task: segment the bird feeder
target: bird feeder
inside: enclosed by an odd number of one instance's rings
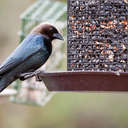
[[[40,73],[39,75],[45,83],[47,87],[50,91],[128,91],[128,50],[128,0],[68,0],[68,27],[67,58],[67,66],[68,72],[46,73]]]
[[[43,80],[45,84],[49,91],[128,91],[128,85],[127,87],[128,81],[128,4],[127,0],[68,0],[68,20],[67,25],[68,31],[67,35],[68,39],[67,44],[67,70],[69,71],[63,72],[42,72],[37,74],[39,78]],[[51,12],[50,9],[48,14],[52,14],[52,10]],[[23,25],[24,23],[27,21],[23,21]],[[44,2],[43,5],[44,7]]]
[[[67,7],[66,3],[61,2],[53,0],[38,0],[25,11],[21,16],[21,20],[22,20],[21,24],[20,39],[20,43],[35,26],[41,23],[48,23],[52,24],[58,28],[61,32],[66,42],[66,38],[67,20]],[[41,105],[41,106],[48,102],[50,98],[54,95],[54,93],[48,92],[46,87],[45,86],[42,82],[36,82],[34,77],[23,82],[18,81],[14,83],[13,84],[13,88],[18,91],[16,95],[11,97],[11,101],[15,102],[13,103],[18,103],[34,105]],[[57,41],[53,43],[53,50],[51,58],[48,61],[40,70],[44,70],[46,71],[50,70],[50,71],[58,69],[58,67],[60,70],[64,70],[64,68],[59,68],[59,67],[63,67],[59,65],[65,65],[66,63],[66,56],[64,52],[65,50],[66,52],[66,45],[67,44]],[[55,59],[56,57],[56,61],[54,61]],[[62,62],[63,60],[63,64]],[[52,62],[52,66],[51,64]]]

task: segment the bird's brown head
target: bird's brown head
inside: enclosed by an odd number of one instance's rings
[[[32,30],[31,33],[36,34],[41,34],[49,38],[51,41],[55,39],[64,40],[62,36],[55,27],[49,24],[41,24],[39,25]]]

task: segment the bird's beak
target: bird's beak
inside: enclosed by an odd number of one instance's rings
[[[54,39],[64,40],[64,39],[60,33],[54,33],[53,36]]]

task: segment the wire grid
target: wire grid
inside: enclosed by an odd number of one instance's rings
[[[118,71],[127,72],[128,70],[128,15],[128,4],[127,0],[73,0],[69,0],[68,3],[68,60],[67,58],[68,64],[67,63],[68,70],[78,71],[76,70],[89,71]]]
[[[66,42],[66,36],[67,18],[66,13],[67,9],[67,5],[64,3],[56,1],[49,0],[43,1],[45,0],[39,0],[36,2],[21,15],[22,22],[20,36],[20,42],[22,41],[31,30],[34,27],[38,24],[46,22],[52,24],[58,28],[62,34]],[[34,77],[23,82],[15,82],[13,85],[14,87],[18,92],[15,96],[11,97],[11,101],[18,103],[43,106],[44,105],[48,102],[55,93],[54,92],[52,93],[48,91],[43,82],[37,82]],[[52,43],[53,45],[53,50],[52,55],[45,65],[40,68],[40,70],[48,71],[60,70],[66,70],[64,66],[63,68],[64,63],[66,66],[66,54],[65,56],[66,47],[65,43],[58,41],[57,40]],[[63,65],[62,63],[63,61]]]
[[[67,5],[64,3],[57,1],[47,0],[43,1],[45,0],[39,0],[36,2],[21,15],[22,22],[21,29],[22,31],[20,32],[21,40],[22,41],[26,35],[30,32],[33,27],[42,22],[48,22],[52,24],[57,24],[61,26],[61,29],[66,27],[67,23],[66,18],[67,18],[66,13],[67,9]]]

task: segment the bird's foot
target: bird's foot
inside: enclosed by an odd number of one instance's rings
[[[36,77],[36,81],[42,81],[42,80],[38,75],[41,71],[39,69],[38,71],[25,73],[20,74],[19,79],[22,81],[27,80],[25,79],[31,78],[35,76]]]
[[[19,79],[22,81],[27,80],[25,79],[32,78],[34,75],[35,77],[35,72],[27,72],[29,73],[24,73],[20,74]]]
[[[38,80],[39,82],[42,81],[42,80],[38,74],[39,74],[43,71],[37,70],[39,71],[36,71],[35,77],[37,82]]]

